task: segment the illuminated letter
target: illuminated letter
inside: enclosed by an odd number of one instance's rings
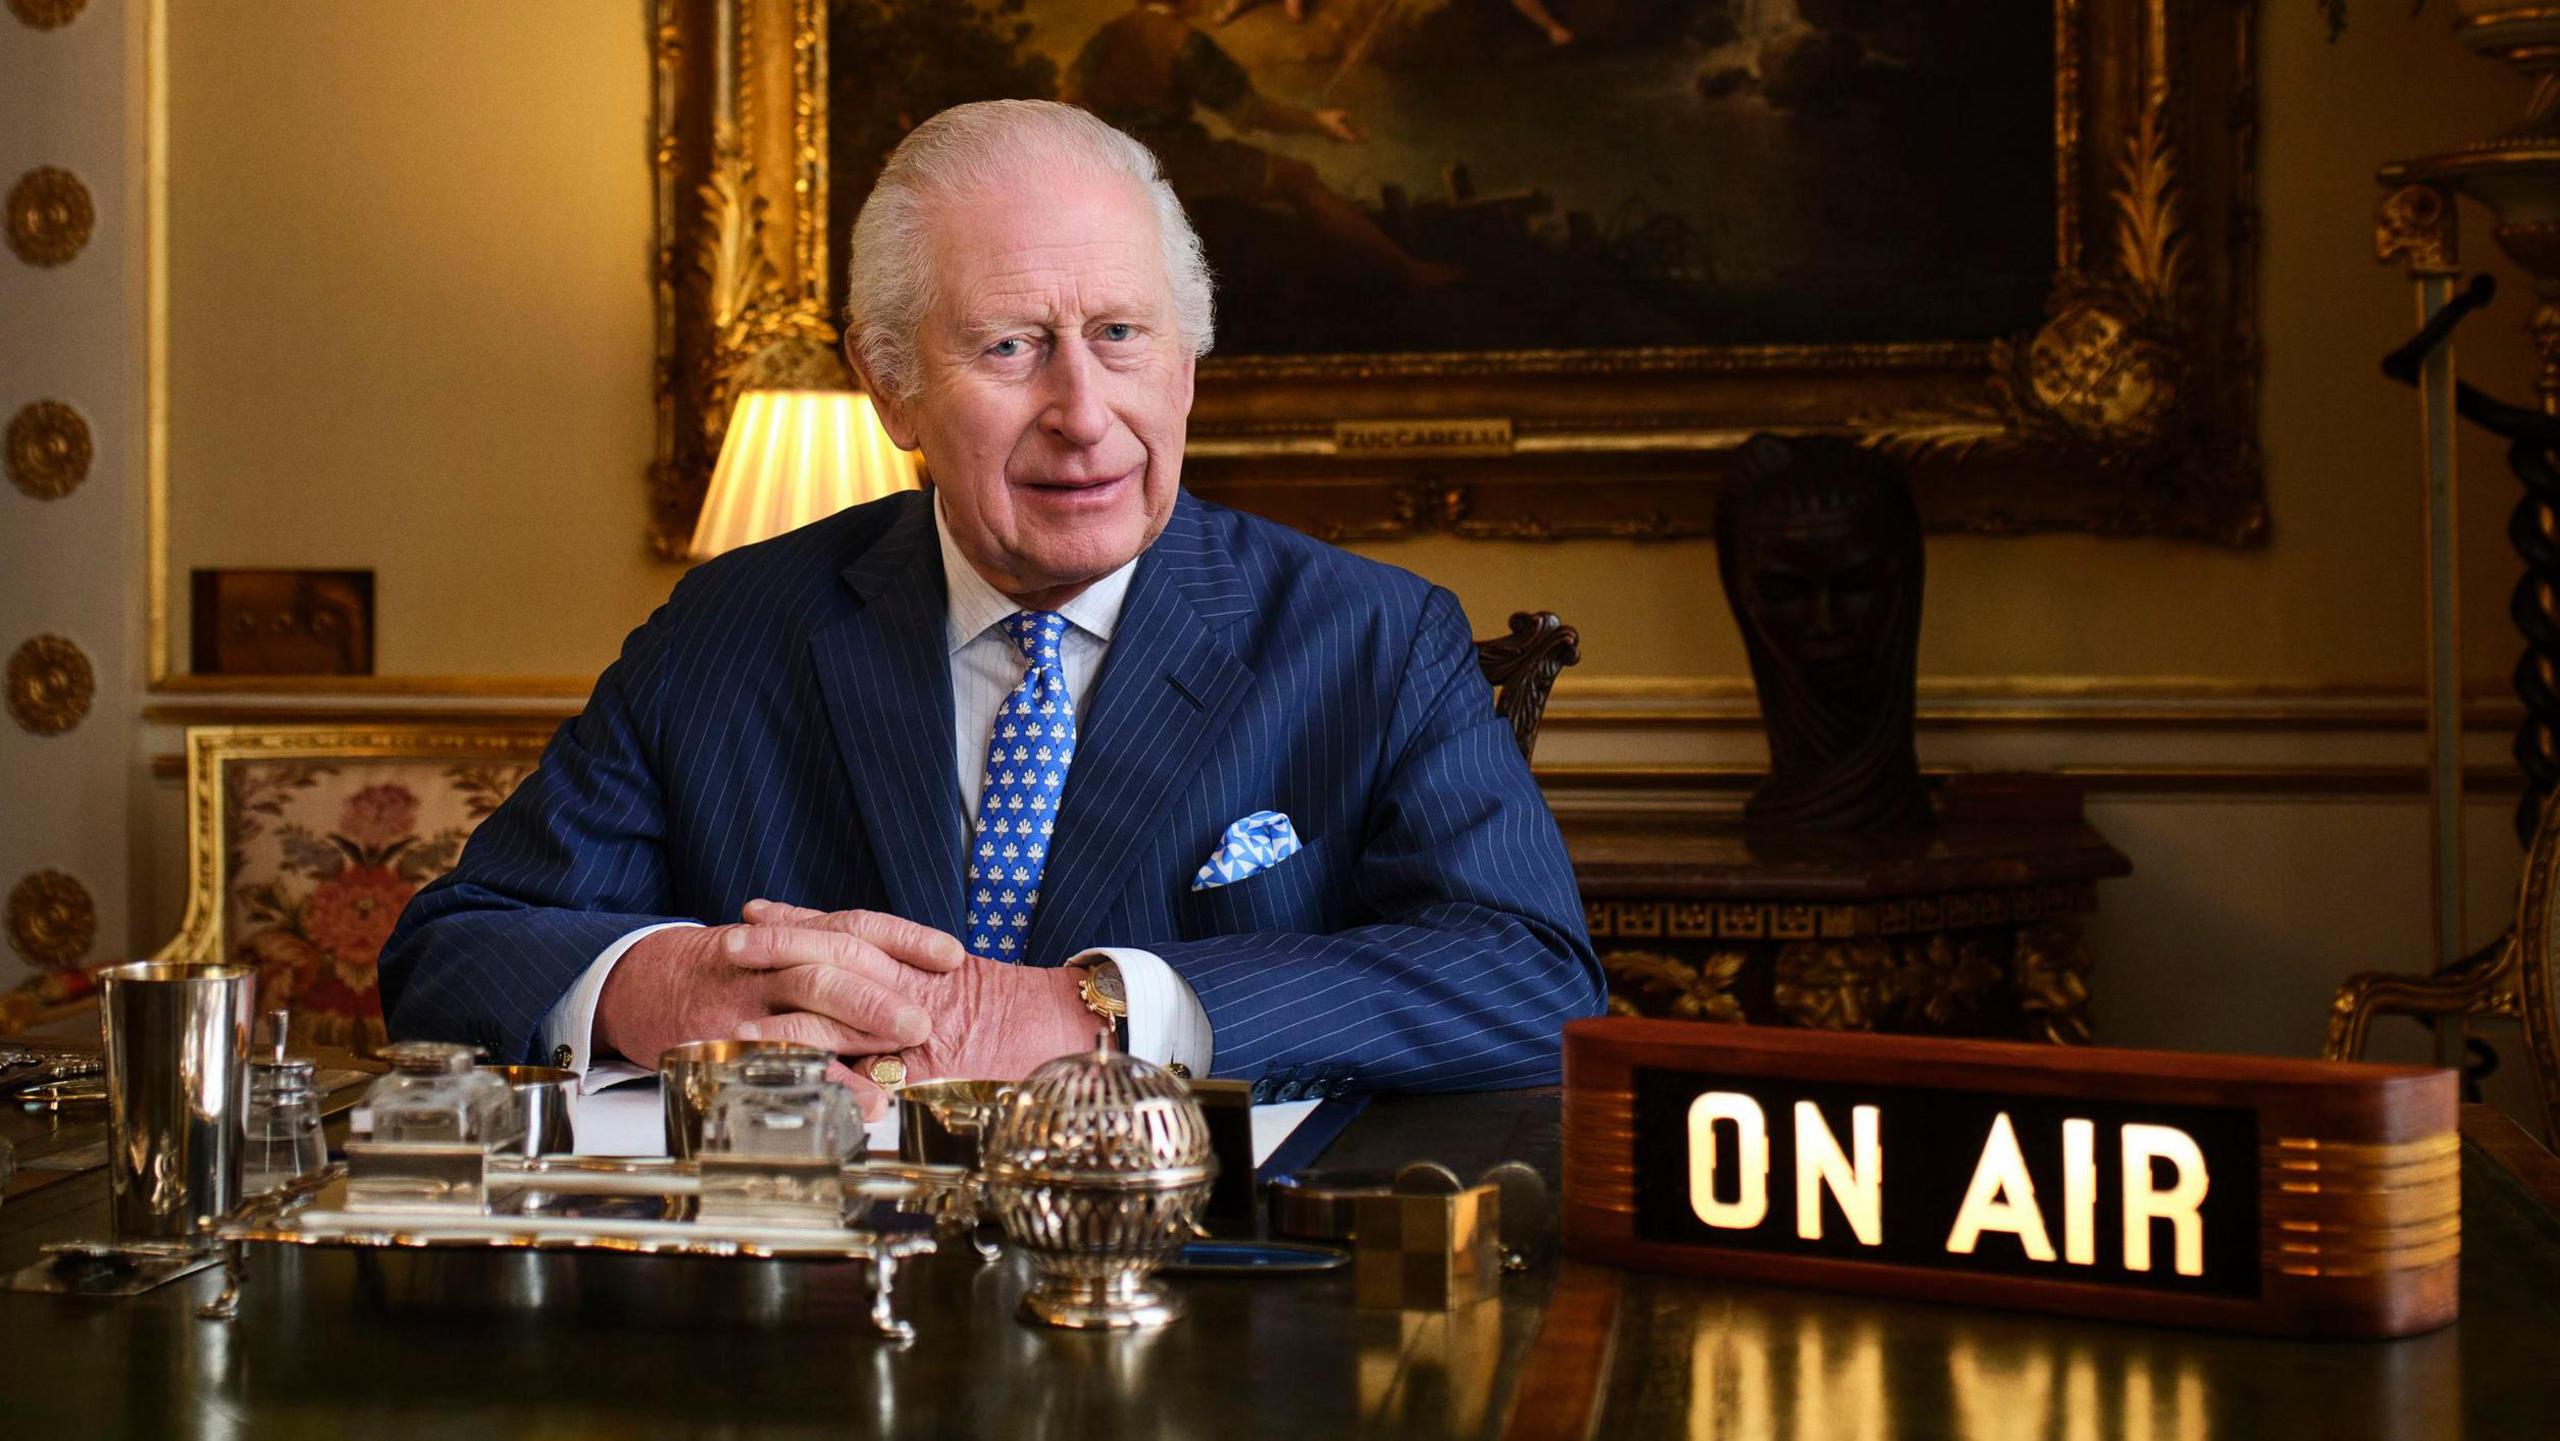
[[[2151,1270],[2151,1221],[2166,1218],[2173,1226],[2176,1273],[2185,1277],[2203,1274],[2203,1244],[2199,1208],[2210,1187],[2205,1162],[2197,1143],[2184,1132],[2171,1127],[2128,1123],[2122,1132],[2124,1263],[2129,1271]],[[2177,1174],[2176,1182],[2166,1191],[2153,1190],[2152,1161],[2166,1160]]]
[[[1846,1215],[1858,1240],[1867,1247],[1881,1245],[1879,1108],[1869,1105],[1853,1107],[1854,1170],[1814,1102],[1800,1101],[1795,1104],[1795,1164],[1798,1232],[1802,1239],[1817,1240],[1822,1236],[1821,1188],[1827,1184]]]
[[[2001,1112],[1995,1120],[1945,1249],[1954,1254],[1972,1254],[1984,1230],[2006,1231],[2016,1235],[2029,1259],[2050,1263],[2056,1257],[2034,1198],[2033,1188],[2007,1112]]]
[[[1692,1102],[1688,1117],[1691,1157],[1691,1200],[1693,1211],[1705,1225],[1723,1229],[1749,1229],[1761,1223],[1767,1212],[1768,1144],[1764,1112],[1751,1097],[1729,1092],[1706,1092]],[[1717,1150],[1713,1127],[1718,1120],[1733,1121],[1739,1134],[1735,1162],[1740,1175],[1738,1197],[1732,1202],[1719,1201],[1714,1192]]]
[[[2072,1119],[2063,1121],[2063,1177],[2065,1220],[2064,1258],[2072,1265],[2094,1265],[2094,1213],[2096,1201],[2096,1168],[2094,1158],[2094,1125],[2088,1120]]]

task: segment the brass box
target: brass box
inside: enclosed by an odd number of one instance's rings
[[[1487,1182],[1450,1194],[1395,1194],[1359,1197],[1355,1207],[1355,1303],[1362,1308],[1448,1311],[1494,1296],[1500,1275],[1499,1188]]]

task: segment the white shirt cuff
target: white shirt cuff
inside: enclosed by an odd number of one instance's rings
[[[1127,998],[1130,1053],[1158,1065],[1182,1064],[1193,1077],[1208,1077],[1213,1053],[1213,1039],[1210,1021],[1192,989],[1170,965],[1152,952],[1134,948],[1096,947],[1080,954],[1078,960],[1107,959],[1117,964]]]
[[[579,1094],[589,1094],[621,1083],[653,1077],[656,1073],[618,1058],[598,1058],[593,1045],[595,1012],[608,975],[625,953],[642,938],[661,930],[698,923],[677,920],[645,926],[624,934],[600,953],[560,1002],[546,1015],[540,1030],[546,1057],[577,1074]]]

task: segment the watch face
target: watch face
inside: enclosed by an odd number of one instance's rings
[[[1092,973],[1095,991],[1107,1001],[1125,1005],[1126,997],[1122,977],[1117,967],[1112,964],[1095,967]]]

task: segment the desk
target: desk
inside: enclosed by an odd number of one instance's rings
[[[625,1435],[714,1430],[733,1436],[1251,1437],[1577,1435],[1599,1436],[2161,1438],[2489,1438],[2545,1436],[2560,1408],[2560,1209],[2528,1188],[2535,1154],[2506,1137],[2465,1144],[2464,1322],[2399,1343],[2312,1345],[1638,1276],[1557,1263],[1505,1280],[1500,1303],[1445,1318],[1355,1311],[1348,1271],[1291,1281],[1180,1280],[1189,1316],[1153,1336],[1102,1336],[1035,1330],[1011,1319],[1023,1266],[946,1255],[907,1269],[900,1297],[921,1338],[903,1350],[863,1335],[861,1288],[823,1269],[629,1258],[378,1256],[262,1247],[235,1322],[197,1320],[220,1279],[206,1272],[127,1303],[0,1293],[0,1429],[12,1436],[307,1435]],[[1557,1107],[1552,1093],[1379,1100],[1326,1159],[1358,1166],[1431,1153],[1466,1169],[1512,1154],[1554,1173]],[[29,1260],[39,1243],[103,1225],[103,1176],[91,1174],[13,1199],[0,1214],[0,1266]]]

